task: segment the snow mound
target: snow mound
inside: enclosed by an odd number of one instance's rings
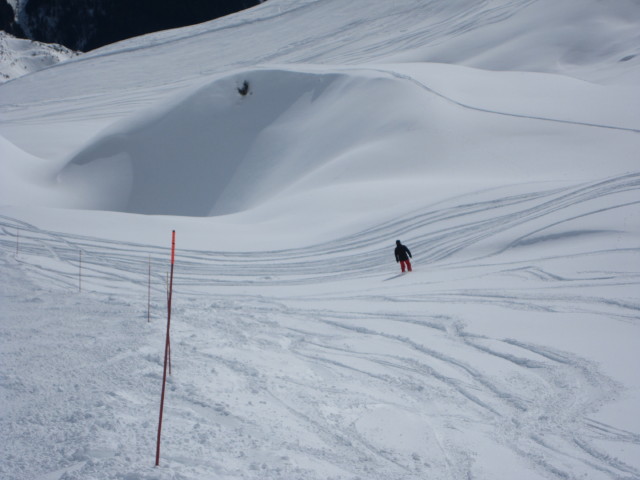
[[[338,212],[347,205],[363,204],[363,211],[424,197],[424,192],[473,179],[500,185],[527,179],[588,178],[633,170],[640,116],[627,107],[627,97],[575,80],[535,74],[519,74],[515,76],[442,65],[398,65],[351,69],[258,69],[242,71],[218,78],[122,122],[116,123],[70,158],[57,179],[57,187],[65,191],[65,201],[58,206],[149,214],[207,216],[235,213],[280,201],[278,211],[288,210],[287,202],[319,201]],[[539,155],[539,138],[552,136],[553,154]],[[612,139],[616,144],[616,158],[604,166],[601,159],[610,151]],[[311,200],[314,191],[325,190],[324,200]],[[359,188],[372,182],[380,182],[379,188]],[[335,199],[339,188],[340,201],[327,201],[327,197]]]
[[[431,120],[422,111],[429,103],[416,102],[417,91],[407,90],[400,80],[376,73],[310,73],[280,70],[244,72],[214,81],[168,104],[145,113],[112,128],[73,157],[60,176],[60,181],[66,188],[77,192],[80,202],[102,202],[83,206],[138,213],[201,216],[231,213],[256,206],[313,175],[315,188],[332,183],[384,177],[408,171],[416,161],[405,161],[395,153],[401,146],[407,159],[415,159],[420,149],[425,147],[419,132],[428,131]],[[246,94],[239,93],[246,80],[248,87]],[[104,195],[94,195],[99,184]]]

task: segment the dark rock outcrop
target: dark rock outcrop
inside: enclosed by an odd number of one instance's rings
[[[24,38],[25,34],[20,26],[15,20],[15,13],[11,5],[5,0],[0,0],[0,30],[4,31],[16,37]]]

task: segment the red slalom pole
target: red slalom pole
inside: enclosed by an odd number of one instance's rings
[[[151,288],[151,257],[149,254],[148,271],[148,322],[150,322],[150,308]]]
[[[160,449],[164,402],[165,397],[167,370],[168,358],[170,342],[170,328],[171,310],[172,290],[175,254],[175,230],[173,230],[172,235],[171,266],[168,299],[168,310],[166,336],[165,347],[164,363],[163,380],[161,398],[157,438],[156,461],[155,465],[159,467],[160,457]]]
[[[168,348],[168,370],[169,376],[172,376],[171,359],[171,349],[170,338],[167,346]]]

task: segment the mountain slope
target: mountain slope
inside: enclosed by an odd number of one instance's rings
[[[4,82],[20,76],[40,70],[77,56],[78,54],[60,45],[52,45],[16,38],[4,32],[0,31],[0,82]]]
[[[20,480],[111,478],[134,480],[343,479],[355,480],[640,478],[640,379],[638,375],[640,246],[640,131],[637,46],[638,6],[634,1],[412,1],[270,0],[255,9],[209,23],[128,40],[0,86],[0,297],[0,437],[9,439],[0,451],[0,476]],[[167,386],[160,467],[153,467],[164,354],[172,229],[177,235],[171,317],[171,373]],[[413,251],[414,272],[401,276],[392,252],[398,238]]]
[[[24,120],[34,127],[33,119],[55,114],[54,123],[74,123],[76,129],[88,130],[72,145],[77,148],[90,135],[119,118],[130,115],[144,105],[153,104],[191,85],[200,83],[211,75],[258,64],[289,63],[358,64],[393,60],[457,63],[485,69],[554,72],[589,80],[637,85],[640,60],[637,49],[640,20],[635,3],[629,0],[613,2],[567,2],[561,7],[548,0],[486,2],[464,1],[447,4],[438,1],[414,3],[315,1],[296,1],[276,0],[222,19],[193,27],[144,36],[97,50],[61,67],[39,73],[27,83],[16,82],[3,86],[0,133],[31,152],[51,156],[70,151],[68,145],[56,145],[56,135],[46,133],[47,147],[35,146],[16,124]],[[49,97],[68,104],[70,108],[47,110]],[[79,82],[68,81],[81,75],[90,68],[95,74]],[[112,94],[117,96],[117,108],[113,108]]]

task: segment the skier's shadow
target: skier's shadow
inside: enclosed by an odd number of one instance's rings
[[[404,272],[399,274],[398,274],[383,280],[383,281],[387,281],[392,280],[399,277],[403,276],[405,274]]]

